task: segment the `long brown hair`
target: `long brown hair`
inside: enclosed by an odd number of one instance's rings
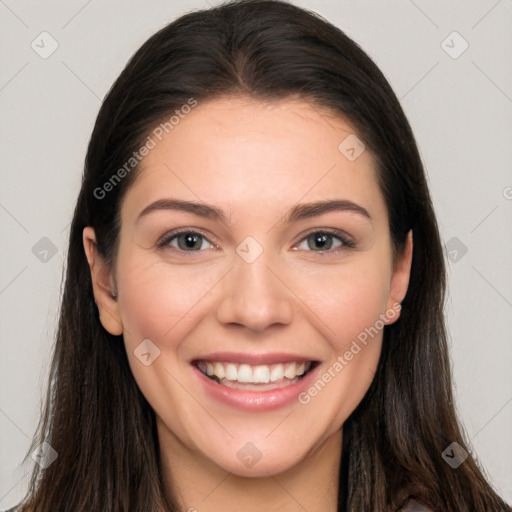
[[[279,0],[247,0],[185,14],[150,37],[134,55],[108,93],[100,109],[88,147],[82,183],[72,223],[60,316],[45,407],[30,452],[44,440],[57,452],[57,459],[44,469],[36,464],[23,508],[32,512],[159,512],[179,510],[174,498],[164,494],[154,413],[138,388],[129,367],[122,336],[112,336],[102,328],[93,297],[90,273],[82,245],[82,231],[88,225],[95,229],[99,252],[110,265],[115,263],[120,224],[119,211],[122,199],[137,174],[137,166],[114,182],[105,195],[105,185],[141,146],[153,128],[192,98],[200,103],[220,96],[243,95],[262,100],[280,100],[296,94],[350,120],[377,161],[379,185],[388,209],[392,243],[397,255],[403,250],[408,230],[414,230],[414,248],[409,288],[402,305],[401,319],[385,328],[381,356],[374,381],[361,403],[343,425],[343,446],[339,490],[339,511],[363,512],[393,510],[411,493],[428,500],[438,510],[474,512],[509,509],[487,482],[471,455],[455,470],[440,455],[454,441],[469,452],[454,411],[443,309],[445,296],[445,264],[438,228],[423,168],[411,128],[392,89],[373,61],[344,33],[318,15]]]

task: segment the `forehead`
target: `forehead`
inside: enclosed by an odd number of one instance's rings
[[[369,208],[375,210],[385,208],[376,180],[375,162],[369,151],[363,151],[354,159],[352,154],[346,153],[347,139],[352,145],[360,139],[349,121],[319,106],[300,99],[289,99],[270,102],[263,102],[244,97],[228,97],[200,103],[183,116],[157,138],[152,134],[155,145],[143,159],[133,187],[129,190],[125,202],[140,210],[150,201],[156,201],[169,195],[227,205],[228,212],[240,208],[252,211],[262,211],[306,200],[310,201],[334,197],[369,203]],[[354,147],[359,154],[362,147]]]

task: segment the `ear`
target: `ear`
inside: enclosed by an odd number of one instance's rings
[[[385,324],[391,324],[397,321],[400,316],[401,307],[397,306],[404,300],[408,288],[410,276],[410,271],[412,262],[413,248],[413,232],[411,229],[407,236],[406,243],[403,252],[398,258],[394,266],[393,272],[390,285],[390,291],[386,308],[386,311],[395,312],[389,317],[386,313]]]
[[[110,271],[104,264],[101,257],[98,253],[94,229],[88,226],[83,229],[83,244],[90,270],[94,297],[100,313],[100,320],[104,328],[112,335],[120,335],[124,332],[117,300],[117,293],[115,289],[114,279]]]

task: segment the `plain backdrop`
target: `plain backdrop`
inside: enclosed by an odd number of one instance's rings
[[[318,12],[362,45],[386,75],[402,103],[417,139],[425,165],[449,265],[449,296],[446,308],[458,409],[474,451],[499,492],[512,503],[512,239],[512,0],[445,1],[399,0],[388,1],[294,0],[295,4]],[[0,273],[0,321],[2,341],[0,363],[0,510],[16,504],[24,493],[31,465],[21,465],[38,420],[42,393],[46,386],[69,224],[79,187],[86,147],[102,99],[130,57],[149,36],[184,12],[219,4],[213,0],[85,1],[0,0],[0,102],[2,113],[0,124],[1,158],[0,219],[2,242]]]

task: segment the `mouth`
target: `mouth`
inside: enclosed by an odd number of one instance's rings
[[[202,374],[219,385],[240,390],[261,392],[274,390],[292,386],[301,380],[321,362],[312,360],[308,361],[302,360],[282,362],[270,364],[250,364],[238,362],[217,360],[196,360],[192,362]]]

